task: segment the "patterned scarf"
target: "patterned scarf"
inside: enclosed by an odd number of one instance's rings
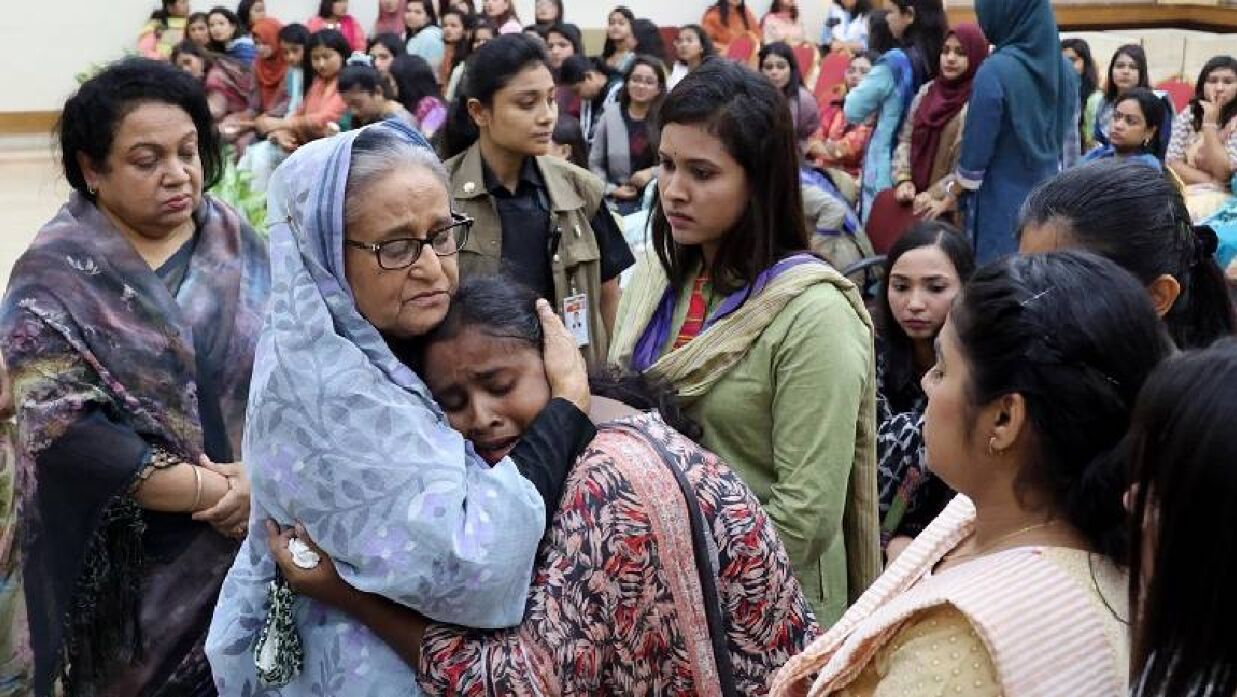
[[[265,247],[235,213],[206,196],[195,214],[197,229],[192,256],[175,296],[94,204],[75,193],[17,262],[0,314],[0,339],[14,385],[19,428],[18,459],[14,485],[20,494],[15,513],[20,571],[23,575],[38,694],[47,694],[60,671],[69,682],[96,680],[132,657],[125,669],[149,685],[164,685],[205,632],[204,617],[236,545],[189,516],[140,512],[127,493],[141,467],[134,467],[137,453],[109,451],[104,443],[84,444],[105,454],[66,466],[41,466],[39,457],[72,441],[73,428],[95,413],[104,413],[118,431],[132,432],[189,462],[204,453],[219,463],[239,456],[255,341],[270,282]],[[145,591],[160,596],[190,579],[207,592],[175,594],[180,606],[142,613]],[[177,558],[146,558],[155,538]]]

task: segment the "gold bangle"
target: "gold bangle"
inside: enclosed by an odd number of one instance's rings
[[[191,512],[197,512],[201,500],[202,490],[202,480],[200,468],[190,464],[195,476],[195,496],[194,501],[191,507]]]

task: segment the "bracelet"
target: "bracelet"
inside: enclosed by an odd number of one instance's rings
[[[200,504],[203,486],[201,472],[199,467],[192,465],[191,466],[195,476],[195,496],[194,501],[191,507],[191,512],[197,512]]]

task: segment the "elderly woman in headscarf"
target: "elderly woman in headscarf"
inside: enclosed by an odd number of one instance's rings
[[[520,443],[497,454],[493,467],[453,429],[414,368],[421,338],[444,319],[458,282],[457,254],[473,221],[451,210],[445,171],[421,135],[407,126],[386,122],[304,146],[281,166],[272,182],[268,203],[272,266],[272,303],[256,354],[245,454],[253,480],[253,522],[297,523],[331,558],[350,585],[439,621],[480,628],[512,626],[521,621],[537,545],[559,500],[570,464],[596,433],[584,413],[589,400],[583,361],[571,336],[544,302],[538,309],[547,335],[545,362],[552,397]],[[221,695],[418,694],[413,672],[386,643],[397,629],[380,621],[375,630],[327,605],[296,596],[276,572],[263,525],[253,527],[220,593],[206,649]],[[311,567],[316,561],[302,549],[300,560]],[[380,604],[377,616],[393,616]]]
[[[1077,110],[1077,75],[1059,49],[1059,35],[1049,0],[978,0],[975,8],[982,31],[997,48],[974,77],[957,174],[957,183],[949,186],[949,195],[971,192],[963,201],[967,229],[981,264],[1018,251],[1015,233],[1018,210],[1032,189],[1077,159],[1078,147]]]

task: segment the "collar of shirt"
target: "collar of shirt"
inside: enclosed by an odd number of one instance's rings
[[[533,193],[538,189],[544,190],[546,185],[533,157],[526,157],[521,167],[516,192],[511,192],[501,183],[488,165],[482,160],[482,173],[484,185],[487,191],[494,197],[512,198]]]

